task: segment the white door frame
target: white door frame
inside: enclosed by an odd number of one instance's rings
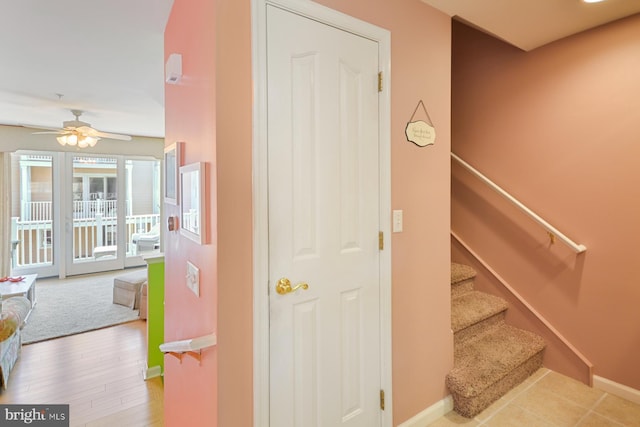
[[[379,44],[380,70],[383,74],[383,90],[379,97],[379,150],[380,226],[385,238],[384,250],[380,251],[380,307],[381,377],[382,387],[385,391],[385,410],[381,412],[382,426],[392,427],[392,401],[391,304],[391,217],[391,186],[390,89],[391,47],[390,32],[378,27],[307,0],[252,0],[252,75],[254,83],[253,126],[253,222],[254,320],[253,324],[254,340],[253,384],[254,394],[254,426],[269,426],[269,374],[270,368],[269,353],[269,276],[268,203],[267,134],[266,19],[266,5],[270,4],[299,14],[375,41]]]

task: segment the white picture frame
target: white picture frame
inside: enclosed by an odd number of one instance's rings
[[[169,204],[176,205],[179,203],[180,198],[179,173],[179,169],[182,165],[183,142],[175,142],[164,149],[164,201]]]
[[[180,167],[180,233],[185,237],[199,244],[207,244],[208,223],[206,196],[206,163],[202,162],[198,162]]]

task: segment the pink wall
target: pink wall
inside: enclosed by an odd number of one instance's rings
[[[640,152],[637,127],[640,122],[640,80],[636,77],[640,64],[639,15],[525,53],[458,23],[453,29],[452,128],[453,151],[505,188],[569,236],[588,247],[586,254],[576,256],[560,243],[550,246],[545,232],[506,205],[493,194],[482,189],[456,166],[452,171],[452,228],[512,285],[595,365],[595,374],[640,390],[640,367],[637,362],[640,349],[640,287],[636,285],[637,240],[640,236],[640,193],[637,162]]]
[[[219,392],[219,426],[253,426],[253,267],[252,248],[253,244],[252,169],[252,89],[251,66],[251,10],[249,1],[235,1],[218,0],[217,39],[217,103],[220,107],[217,112],[218,202],[218,282]]]
[[[210,244],[200,246],[174,232],[165,232],[165,341],[177,340],[204,335],[218,331],[217,313],[218,289],[216,210],[216,129],[215,124],[216,104],[215,100],[216,52],[214,25],[216,4],[206,0],[175,0],[170,18],[165,31],[165,59],[171,53],[182,53],[183,77],[179,85],[165,85],[166,145],[178,141],[185,141],[183,165],[201,161],[209,164],[207,184],[209,189],[208,199],[210,232],[209,237]],[[201,365],[192,358],[185,358],[181,364],[176,358],[165,356],[164,395],[165,405],[165,425],[170,426],[215,426],[218,412],[218,373],[219,356],[216,350],[203,352]],[[196,297],[185,285],[187,259],[200,268],[200,298]],[[165,215],[179,215],[177,207],[165,203]]]
[[[198,425],[251,426],[253,418],[252,349],[252,271],[251,46],[250,1],[219,1],[212,5],[203,0],[176,0],[165,36],[167,53],[177,51],[183,54],[184,79],[180,86],[167,88],[167,141],[187,140],[187,161],[208,161],[214,166],[210,181],[212,210],[211,223],[215,225],[210,245],[198,247],[173,234],[167,238],[167,268],[166,329],[167,339],[183,338],[184,334],[217,327],[218,346],[199,367],[188,361],[179,364],[167,359],[165,387],[165,412],[168,425],[187,425],[182,422],[187,413],[193,413]],[[403,421],[446,396],[444,377],[452,365],[452,338],[450,330],[449,250],[450,198],[450,18],[416,0],[352,1],[322,0],[324,4],[390,30],[392,37],[392,209],[404,209],[404,233],[393,235],[393,369],[394,425]],[[438,134],[435,147],[419,148],[404,139],[404,128],[420,98],[424,101]],[[188,257],[200,263],[207,294],[196,300],[184,286],[184,264]],[[189,381],[195,381],[192,388],[185,387]]]

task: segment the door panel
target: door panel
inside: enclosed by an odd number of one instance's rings
[[[380,378],[380,294],[378,235],[379,230],[378,97],[377,90],[378,46],[375,42],[270,6],[267,10],[269,232],[271,387],[271,426],[372,426],[380,424],[379,400]],[[283,295],[276,292],[274,286],[285,276],[294,288],[303,282],[309,285]]]
[[[68,253],[67,258],[67,275],[73,275],[124,268],[122,249],[118,243],[121,226],[121,210],[118,190],[121,166],[119,158],[111,156],[92,155],[92,156],[68,154],[67,165],[71,175],[71,187],[67,201],[66,220]]]
[[[11,176],[12,195],[11,204],[11,238],[12,252],[11,263],[13,275],[38,274],[42,277],[57,275],[59,262],[60,214],[59,172],[60,168],[59,157],[53,153],[43,152],[21,151],[11,154],[12,171]]]

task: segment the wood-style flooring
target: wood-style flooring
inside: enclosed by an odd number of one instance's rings
[[[0,390],[0,404],[70,404],[70,426],[111,426],[124,427],[163,426],[163,385],[160,377],[145,381],[142,374],[146,358],[146,321],[139,320],[133,322],[85,333],[23,346],[22,353],[10,375],[7,390]]]

